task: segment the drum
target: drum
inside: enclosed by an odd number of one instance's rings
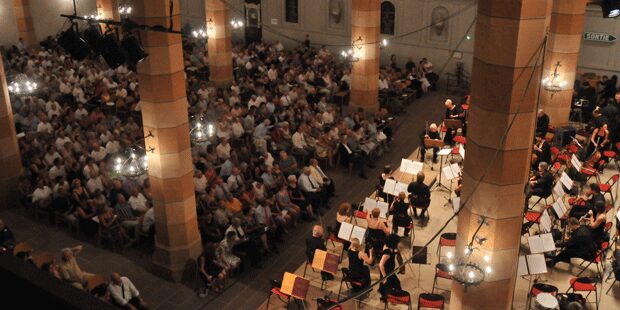
[[[559,303],[556,297],[550,294],[546,293],[541,293],[536,296],[535,309],[538,310],[556,310],[560,309],[559,307]]]

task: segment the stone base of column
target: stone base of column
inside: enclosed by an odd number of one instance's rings
[[[196,258],[202,254],[202,248],[201,239],[199,238],[193,243],[186,247],[172,248],[168,248],[156,243],[156,249],[153,257],[154,273],[159,276],[170,281],[179,283],[189,279],[194,279],[195,275]]]
[[[466,289],[460,284],[453,281],[452,288],[452,296],[450,300],[450,309],[467,310],[495,310],[504,309],[509,310],[513,308],[511,306],[514,287],[514,283],[509,279],[496,281],[484,281],[478,286],[469,287]],[[488,291],[493,291],[493,299],[488,296]],[[509,305],[508,307],[504,308],[504,305]],[[457,296],[461,298],[453,298]]]
[[[19,205],[19,195],[17,190],[17,186],[19,179],[19,175],[14,177],[5,179],[0,179],[0,209],[4,209],[15,206]]]

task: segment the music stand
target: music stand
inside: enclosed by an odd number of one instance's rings
[[[442,172],[444,159],[442,158],[451,154],[451,149],[447,148],[445,149],[441,149],[439,153],[437,154],[441,157],[440,164],[439,175],[438,180],[436,184],[435,183],[436,187],[431,190],[433,190],[437,189],[441,187],[442,187],[451,193],[451,189],[441,183],[442,177]]]
[[[421,270],[421,265],[427,265],[428,263],[428,247],[424,246],[414,246],[412,245],[411,249],[411,253],[412,257],[411,264],[417,264],[418,266],[417,286],[413,288],[414,290],[418,288],[420,288],[422,291],[427,292],[420,286]],[[421,252],[416,255],[414,255],[419,251]]]
[[[448,129],[458,129],[462,128],[462,120],[458,119],[444,119],[444,127],[446,127]]]
[[[337,272],[340,259],[338,255],[322,250],[316,249],[314,255],[312,262],[312,268],[315,269],[315,268],[322,272],[326,272],[335,276]],[[321,274],[321,290],[327,289],[326,281]]]
[[[285,272],[280,290],[283,293],[290,296],[296,300],[300,300],[305,310],[305,301],[310,285],[310,281],[293,273]]]
[[[436,147],[441,149],[442,148],[446,145],[445,144],[443,141],[435,139],[424,139],[424,143],[425,147],[426,150],[431,149],[433,149],[433,155],[434,153],[434,148]],[[431,170],[434,170],[434,162],[432,162],[431,166]],[[423,162],[426,163],[426,155],[424,159],[423,157]]]

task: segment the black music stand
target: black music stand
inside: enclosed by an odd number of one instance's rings
[[[424,141],[424,145],[426,150],[432,149],[433,152],[433,156],[435,156],[434,151],[435,153],[434,148],[438,148],[440,149],[444,147],[446,145],[443,141],[435,139],[426,139],[425,137]],[[434,162],[432,162],[431,166],[431,170],[434,170]],[[424,156],[423,161],[423,163],[426,163],[426,156]]]
[[[414,290],[420,288],[423,292],[427,292],[420,286],[421,270],[421,265],[427,265],[428,263],[428,247],[424,246],[416,246],[412,245],[411,249],[411,253],[412,257],[411,264],[417,264],[418,266],[417,282],[417,286],[413,288]],[[416,255],[414,255],[419,251],[421,252]]]

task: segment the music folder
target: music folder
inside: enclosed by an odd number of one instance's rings
[[[383,218],[387,218],[388,210],[389,210],[389,206],[387,202],[377,200],[367,197],[366,196],[363,206],[363,211],[366,212],[370,212],[375,208],[379,208],[380,210],[380,217]]]
[[[394,195],[394,193],[397,181],[393,179],[387,179],[385,182],[383,189],[383,192],[392,195]]]
[[[529,275],[535,275],[540,274],[547,273],[547,268],[544,256],[543,254],[534,254],[530,255],[523,255],[519,256],[518,267],[518,276]]]
[[[339,256],[332,253],[327,252],[323,250],[317,249],[314,254],[312,262],[312,267],[319,270],[327,272],[331,274],[336,275],[338,269],[339,261]]]
[[[545,232],[549,232],[551,231],[552,223],[551,219],[547,211],[548,210],[544,210],[540,218],[540,222],[541,230]]]
[[[292,273],[285,272],[280,290],[283,293],[289,295],[293,297],[301,300],[305,300],[310,284],[309,280]]]
[[[424,144],[426,148],[432,148],[437,147],[441,148],[446,144],[442,141],[437,139],[424,139]]]
[[[462,127],[462,121],[459,119],[444,119],[444,124],[446,128],[453,129],[458,129]]]

